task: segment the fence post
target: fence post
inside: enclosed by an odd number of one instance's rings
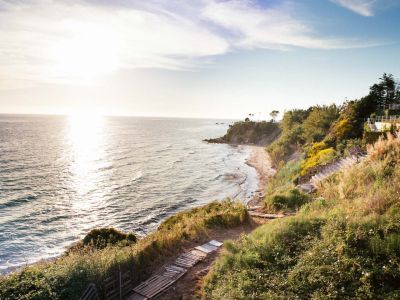
[[[119,299],[122,300],[122,280],[121,269],[119,265],[119,297],[120,295]]]

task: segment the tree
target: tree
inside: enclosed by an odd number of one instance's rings
[[[328,106],[314,106],[309,114],[307,118],[302,125],[304,129],[303,138],[306,142],[317,142],[322,140],[329,131],[332,124],[339,116],[339,108],[333,104]]]
[[[274,123],[275,121],[275,120],[279,114],[279,111],[275,110],[274,110],[272,111],[271,111],[269,115],[270,115],[273,121]]]
[[[379,82],[370,87],[370,95],[374,97],[382,108],[384,109],[388,106],[387,105],[391,104],[395,102],[398,90],[398,88],[395,80],[392,74],[388,74],[384,73]]]

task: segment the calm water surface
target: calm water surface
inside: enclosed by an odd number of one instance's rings
[[[110,226],[142,234],[154,230],[163,219],[179,211],[213,200],[227,197],[247,199],[257,187],[255,170],[244,163],[250,150],[244,147],[215,144],[210,145],[201,141],[205,138],[221,136],[227,129],[229,121],[152,118],[95,117],[90,118],[50,116],[0,116],[0,272],[45,258],[57,256],[70,244],[80,238],[92,228]]]

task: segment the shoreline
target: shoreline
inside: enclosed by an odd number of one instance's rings
[[[245,203],[248,208],[255,208],[260,205],[263,198],[264,192],[268,179],[273,176],[277,171],[272,167],[272,163],[270,158],[268,154],[263,146],[248,145],[252,152],[250,156],[246,161],[246,164],[252,167],[256,170],[257,174],[258,185],[258,189],[251,199]]]
[[[237,146],[243,146],[250,149],[250,153],[249,157],[245,160],[245,164],[255,169],[257,176],[256,178],[257,182],[257,190],[251,194],[251,198],[242,200],[244,205],[248,208],[257,208],[260,203],[260,199],[259,195],[260,193],[264,194],[264,190],[268,179],[275,174],[275,170],[272,167],[271,161],[268,154],[263,146],[251,145],[242,145],[238,144]],[[13,273],[22,269],[25,267],[33,265],[44,262],[50,262],[56,260],[65,254],[65,251],[70,247],[66,247],[63,252],[57,255],[51,257],[41,258],[41,259],[16,266],[11,266],[0,271],[0,277]],[[203,206],[203,204],[199,204],[192,207],[191,209],[197,208]],[[171,215],[173,216],[179,213],[179,211]]]

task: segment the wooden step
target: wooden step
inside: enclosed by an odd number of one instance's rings
[[[249,215],[255,217],[270,219],[273,219],[285,217],[285,215],[281,214],[269,214],[258,212],[249,212]]]
[[[149,279],[133,289],[134,291],[135,292],[148,298],[151,298],[155,296],[163,291],[168,287],[176,281],[170,278],[158,275],[155,275]]]

